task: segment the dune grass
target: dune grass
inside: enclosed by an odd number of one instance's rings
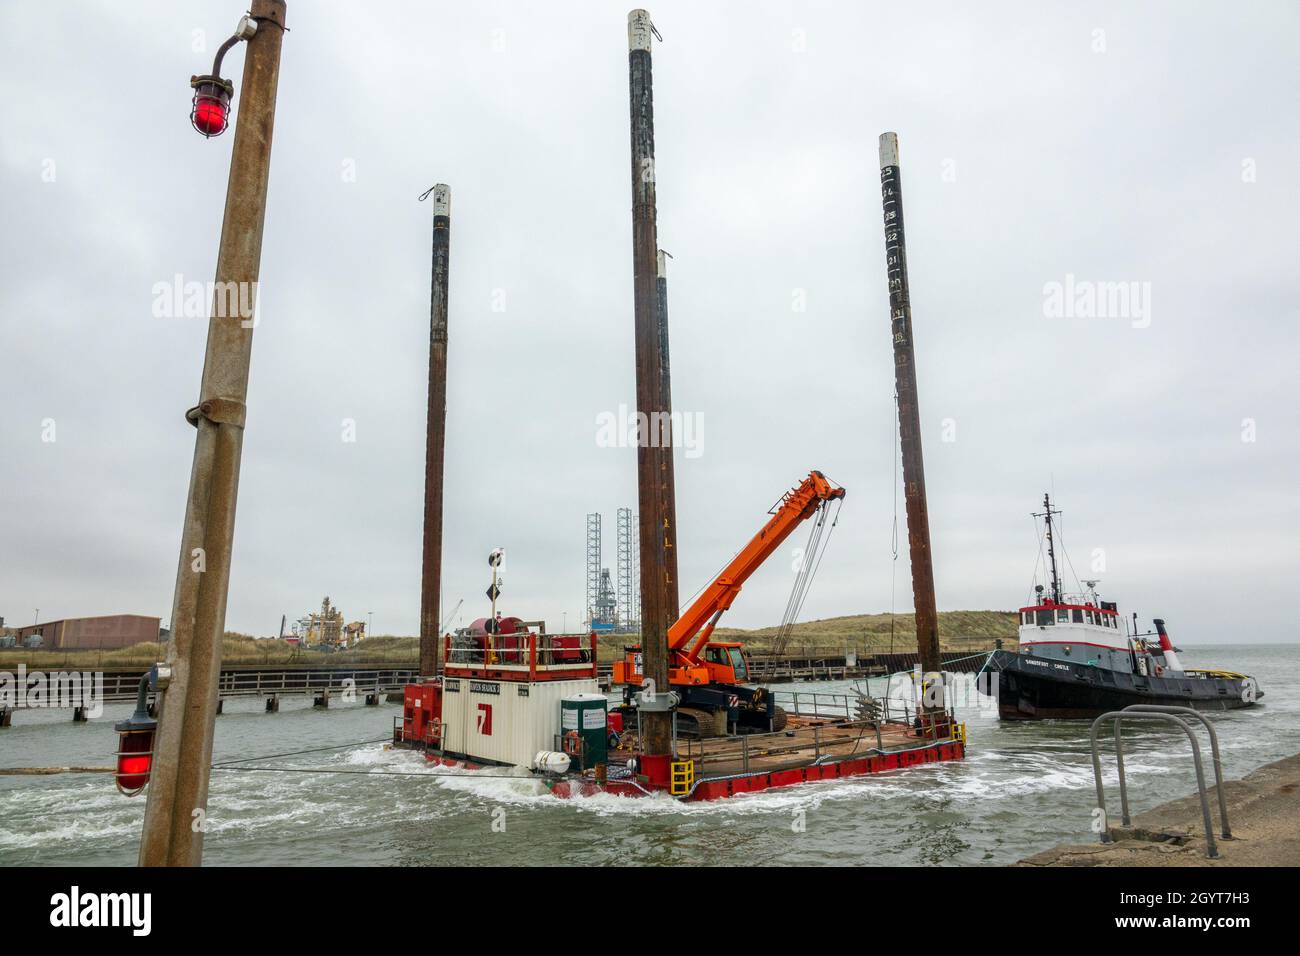
[[[419,642],[417,636],[374,636],[348,651],[326,652],[302,648],[277,639],[256,639],[250,635],[226,632],[223,647],[223,665],[303,667],[366,665],[418,666]],[[913,615],[880,613],[838,617],[795,624],[786,651],[795,656],[839,655],[850,649],[861,655],[889,652],[907,653],[916,651]],[[20,648],[0,649],[0,669],[12,670],[22,663],[29,669],[49,670],[59,668],[85,669],[144,666],[165,659],[165,646],[158,643],[145,643],[113,650],[36,650]],[[1017,614],[1009,611],[953,611],[939,613],[940,642],[944,651],[977,651],[990,649],[997,638],[1013,644],[1017,635]],[[713,637],[718,640],[742,642],[751,654],[770,652],[777,637],[778,627],[755,629],[719,628]],[[603,662],[619,659],[623,647],[638,642],[638,636],[622,634],[605,637],[598,646],[598,658]]]
[[[276,639],[256,639],[249,635],[227,632],[224,639],[222,661],[225,666],[261,666],[308,667],[361,665],[417,666],[419,657],[418,637],[378,636],[367,639],[359,647],[345,651],[327,652],[307,649]],[[14,648],[0,650],[0,668],[13,670],[21,662],[29,669],[51,670],[57,668],[87,669],[146,666],[165,659],[166,646],[156,642],[109,650],[49,650]]]

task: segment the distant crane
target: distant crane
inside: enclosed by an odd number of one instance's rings
[[[456,606],[443,622],[439,629],[439,634],[446,633],[448,627],[459,611],[464,602],[463,598],[458,601]]]

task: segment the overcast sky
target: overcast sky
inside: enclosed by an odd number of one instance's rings
[[[1017,608],[1028,595],[1038,550],[1030,514],[1053,489],[1073,567],[1125,611],[1164,617],[1186,642],[1295,640],[1300,415],[1296,379],[1300,236],[1300,12],[1294,4],[934,4],[661,2],[649,9],[664,39],[654,47],[659,236],[669,262],[673,402],[696,425],[696,451],[677,456],[680,574],[684,601],[759,528],[777,495],[817,467],[849,490],[803,618],[912,607],[905,541],[891,597],[895,417],[876,142],[882,130],[899,132],[939,608]],[[463,620],[486,613],[487,551],[506,547],[505,611],[574,628],[584,611],[585,514],[603,512],[611,568],[616,508],[636,505],[635,449],[599,447],[597,417],[634,402],[626,7],[610,4],[290,2],[284,43],[227,628],[266,634],[332,597],[351,621],[372,612],[375,633],[416,633],[418,623],[432,209],[415,198],[436,181],[452,186],[452,217],[444,613],[464,597]],[[237,4],[8,1],[0,7],[0,201],[0,611],[10,623],[126,611],[169,618],[195,433],[182,415],[197,400],[207,319],[153,315],[156,284],[212,279],[233,134],[206,142],[189,127],[189,76],[203,72],[245,8]],[[742,627],[777,623],[788,598],[797,536],[749,584],[726,621]],[[1053,282],[1079,296],[1098,283],[1135,283],[1123,315],[1053,307]],[[244,51],[235,49],[224,72],[240,84]]]

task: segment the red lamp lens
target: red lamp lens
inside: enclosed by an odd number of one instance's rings
[[[192,120],[195,129],[207,137],[219,135],[227,128],[227,108],[224,102],[218,97],[199,94],[195,96]]]
[[[121,792],[129,796],[139,793],[150,781],[154,732],[150,731],[126,731],[121,733],[117,758],[116,784]]]
[[[228,125],[230,104],[233,88],[230,83],[215,76],[193,77],[191,85],[194,90],[191,113],[191,121],[194,128],[206,138],[219,135],[224,132]]]
[[[123,775],[134,776],[143,775],[147,777],[151,766],[151,756],[122,756],[119,760],[119,770]]]

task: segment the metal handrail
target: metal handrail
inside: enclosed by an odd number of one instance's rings
[[[1221,834],[1224,839],[1232,839],[1229,823],[1223,781],[1221,756],[1217,734],[1211,722],[1200,712],[1192,708],[1174,705],[1158,705],[1136,704],[1124,708],[1125,711],[1133,711],[1184,715],[1194,717],[1204,726],[1210,738],[1212,762],[1215,775],[1217,798],[1220,812]],[[1124,795],[1124,782],[1121,776],[1121,793],[1122,805],[1126,802]],[[1122,752],[1117,750],[1117,756]]]
[[[1123,826],[1131,825],[1127,803],[1127,797],[1120,739],[1121,726],[1125,718],[1156,720],[1174,724],[1185,732],[1191,745],[1198,784],[1198,794],[1202,807],[1208,858],[1215,859],[1219,856],[1214,834],[1212,820],[1206,795],[1205,779],[1199,743],[1191,727],[1176,714],[1162,712],[1126,710],[1120,711],[1109,711],[1095,719],[1090,729],[1090,741],[1098,803],[1103,817],[1102,844],[1113,843],[1108,822],[1098,743],[1098,731],[1103,721],[1110,720],[1114,722],[1114,731],[1117,748],[1117,760],[1120,783]]]
[[[779,705],[783,704],[791,714],[821,719],[858,721],[863,719],[858,712],[858,702],[863,699],[860,695],[838,694],[811,694],[793,691],[772,691],[772,700]],[[879,715],[866,721],[874,720],[882,723],[903,723],[911,725],[916,717],[916,701],[901,698],[871,697],[880,707]],[[955,717],[950,708],[945,708],[950,721],[955,721]],[[811,703],[811,710],[799,705]]]
[[[568,634],[542,634],[529,631],[508,634],[453,636],[447,639],[447,661],[455,666],[517,668],[530,666],[534,656],[537,667],[560,668],[590,668],[594,663],[593,645],[580,643],[584,635]],[[579,643],[557,644],[558,639],[571,640],[578,637]],[[556,660],[560,655],[573,656],[572,660]],[[506,641],[514,641],[514,647],[505,646]],[[481,647],[478,640],[485,640]]]
[[[861,699],[858,695],[844,694],[824,694],[778,690],[770,692],[774,702],[783,706],[783,701],[791,705],[786,708],[790,713],[805,716],[833,718],[851,718],[856,715],[857,703]],[[887,722],[897,721],[910,721],[914,702],[898,698],[872,697],[883,706],[881,719]],[[811,705],[811,711],[800,707],[801,702]],[[890,704],[897,705],[898,717],[894,716],[895,710]]]

